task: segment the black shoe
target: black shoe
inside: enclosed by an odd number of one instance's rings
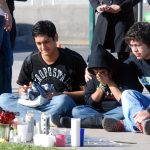
[[[61,117],[60,119],[60,123],[61,127],[67,128],[71,128],[71,117],[64,116],[66,117]]]
[[[90,117],[81,119],[81,128],[102,128],[102,117],[100,116],[95,116],[97,117],[94,116]],[[67,117],[61,117],[60,121],[61,127],[70,128],[71,128],[71,118],[66,116]]]
[[[91,116],[93,117],[89,117],[81,119],[81,127],[84,128],[102,128],[102,117],[100,116]]]
[[[146,135],[150,135],[150,119],[146,120],[142,123],[143,128],[143,131]]]

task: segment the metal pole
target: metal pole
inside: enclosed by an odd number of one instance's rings
[[[143,1],[142,1],[138,3],[138,22],[143,21]]]
[[[91,48],[93,37],[93,33],[95,25],[95,13],[90,3],[89,8],[89,42],[90,48]]]

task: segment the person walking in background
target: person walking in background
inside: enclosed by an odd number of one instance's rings
[[[128,131],[135,132],[143,132],[146,134],[150,135],[150,97],[149,93],[147,94],[146,95],[134,90],[127,90],[122,93],[121,99],[123,110],[123,111],[125,118],[123,121],[110,118],[106,118],[103,123],[103,126],[107,131],[114,132]],[[137,23],[136,23],[130,28],[125,37],[125,40],[131,48],[133,55],[125,62],[127,63],[135,68],[141,82],[148,92],[150,92],[150,23],[144,22],[139,22]]]
[[[88,71],[93,74],[93,75],[92,79],[87,82],[87,86],[85,92],[85,101],[86,105],[78,106],[74,107],[72,111],[72,116],[75,118],[81,118],[81,127],[92,128],[101,128],[102,126],[102,122],[103,118],[108,117],[110,117],[118,119],[122,119],[124,118],[120,101],[121,101],[121,95],[124,90],[128,89],[132,89],[140,91],[142,91],[143,88],[138,79],[138,76],[135,74],[133,69],[128,65],[121,62],[106,50],[99,44],[93,49],[91,50],[93,51],[89,57],[88,67]],[[61,119],[62,126],[66,127],[70,127],[70,121],[69,117],[65,117]]]
[[[118,55],[118,59],[122,61],[126,60],[129,56],[130,53],[129,52],[130,50],[127,44],[125,43],[124,38],[125,34],[128,30],[131,25],[133,25],[134,21],[133,5],[134,7],[140,0],[135,0],[131,1],[127,0],[89,0],[94,10],[94,11],[99,13],[95,27],[94,32],[92,44],[92,46],[99,44],[103,45],[105,49],[109,49],[111,53],[112,52],[116,52]]]
[[[8,7],[5,0],[0,0],[0,94],[5,93],[11,93],[12,91],[11,83],[12,79],[12,69],[13,59],[13,55],[10,43],[10,37],[9,33],[11,29],[12,25],[12,18]]]
[[[82,56],[75,52],[66,48],[57,48],[58,36],[55,25],[51,21],[45,20],[43,21],[39,21],[33,26],[32,33],[35,43],[39,51],[31,54],[24,60],[17,82],[19,85],[19,91],[20,95],[25,95],[34,83],[38,84],[38,87],[44,88],[42,90],[48,93],[48,98],[47,96],[43,97],[49,101],[45,104],[41,105],[34,108],[30,107],[24,106],[18,103],[18,99],[11,94],[2,94],[0,97],[0,106],[5,109],[15,111],[20,112],[21,117],[25,117],[26,112],[31,110],[31,111],[35,112],[35,116],[36,120],[40,120],[40,112],[47,112],[48,116],[50,117],[52,121],[55,125],[60,126],[60,118],[63,116],[71,116],[71,112],[73,107],[80,104],[84,104],[84,91],[85,81],[84,76],[86,65],[85,61],[83,60]]]

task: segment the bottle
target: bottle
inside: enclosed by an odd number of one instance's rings
[[[49,130],[49,118],[46,112],[42,112],[41,117],[41,133],[44,134],[48,134]]]
[[[36,123],[35,130],[34,131],[34,135],[37,134],[41,134],[41,122],[39,121],[37,122]]]
[[[25,121],[27,124],[27,134],[26,141],[29,142],[33,140],[34,132],[34,113],[32,112],[27,112],[26,116],[25,117]]]

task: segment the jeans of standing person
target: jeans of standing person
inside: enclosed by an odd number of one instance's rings
[[[39,121],[41,116],[41,112],[47,112],[48,116],[49,114],[51,118],[53,123],[59,126],[60,124],[60,118],[63,116],[67,116],[71,117],[71,114],[72,108],[76,106],[75,102],[74,101],[71,97],[64,94],[58,96],[54,96],[49,102],[50,103],[44,104],[44,105],[33,108],[22,105],[17,103],[19,97],[16,95],[9,93],[5,93],[0,95],[0,107],[1,107],[6,110],[17,112],[20,112],[20,116],[24,118],[27,112],[28,111],[32,111],[34,114],[36,122],[37,121]]]
[[[74,108],[73,108],[72,112],[72,116],[75,118],[81,118],[81,121],[86,119],[89,118],[95,118],[94,120],[92,119],[93,121],[94,122],[90,121],[92,122],[89,121],[89,127],[92,126],[90,127],[94,126],[97,127],[101,127],[101,122],[99,122],[103,120],[99,119],[100,118],[104,118],[109,117],[118,119],[122,119],[124,118],[122,108],[123,107],[119,106],[109,111],[105,112],[101,110],[97,110],[91,106],[85,105],[80,105],[82,106],[77,106]],[[97,123],[96,124],[96,125],[93,124]]]
[[[150,104],[150,96],[146,95],[144,95],[141,93],[137,91],[133,90],[125,90],[122,94],[122,99],[121,97],[122,103],[123,113],[125,118],[124,121],[126,131],[136,132],[138,131],[137,126],[133,118],[134,115],[139,111],[145,110]]]
[[[3,37],[4,25],[5,21],[4,20],[4,16],[1,16],[0,14],[0,48],[2,44],[3,39],[2,41]]]
[[[10,39],[9,32],[6,32],[4,28],[5,23],[5,19],[4,16],[0,16],[0,94],[3,93],[11,93],[12,91],[11,80],[12,82],[12,73],[13,57],[13,52],[11,48],[10,41]]]

